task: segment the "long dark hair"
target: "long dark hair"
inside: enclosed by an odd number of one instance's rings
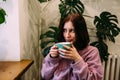
[[[88,44],[90,40],[89,37],[87,29],[86,23],[82,15],[76,14],[69,14],[68,16],[63,19],[60,20],[59,28],[60,30],[58,37],[58,42],[65,42],[64,35],[63,37],[63,32],[64,24],[69,21],[71,21],[73,25],[75,30],[76,40],[74,44],[74,46],[75,46],[77,50],[81,50],[85,48]]]

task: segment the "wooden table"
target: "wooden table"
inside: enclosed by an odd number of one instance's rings
[[[21,76],[21,75],[25,73],[33,63],[33,60],[22,60],[20,61],[0,61],[0,80],[18,80]]]

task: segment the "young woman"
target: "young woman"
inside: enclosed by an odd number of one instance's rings
[[[73,47],[69,47],[64,45],[64,48],[66,48],[66,50],[56,48],[58,47],[54,45],[53,45],[50,50],[48,55],[45,58],[43,62],[42,67],[41,74],[43,79],[46,80],[102,80],[103,76],[103,70],[101,62],[99,55],[98,49],[95,47],[89,45],[89,37],[85,21],[83,17],[81,15],[77,14],[70,14],[72,15],[68,15],[65,19],[61,21],[59,26],[60,32],[58,37],[58,41],[61,42],[71,42],[72,46]],[[59,56],[59,52],[61,52],[65,55],[63,57]]]

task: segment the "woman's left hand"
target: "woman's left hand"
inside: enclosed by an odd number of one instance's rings
[[[69,47],[64,45],[64,48],[67,50],[61,49],[59,49],[59,52],[62,53],[63,57],[64,58],[72,60],[74,60],[76,63],[81,57],[77,51],[73,44],[72,43],[72,47]]]

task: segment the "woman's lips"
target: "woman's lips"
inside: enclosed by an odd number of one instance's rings
[[[66,40],[66,42],[72,42],[72,40]]]

